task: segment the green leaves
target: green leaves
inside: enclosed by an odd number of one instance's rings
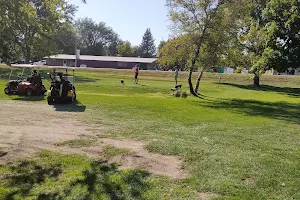
[[[193,45],[190,37],[186,36],[179,36],[179,37],[167,41],[167,42],[160,50],[158,62],[163,70],[168,70],[172,69],[172,71],[175,67],[184,70],[187,68],[188,61],[190,60],[190,54],[192,53],[193,49]]]
[[[148,58],[150,58],[155,57],[156,51],[155,41],[152,35],[150,28],[148,28],[145,33],[143,37],[143,39],[140,47],[141,49],[141,57]]]
[[[134,56],[135,52],[134,53],[134,48],[132,47],[130,42],[129,41],[125,41],[127,42],[122,43],[117,46],[118,54],[118,56],[123,57],[130,57]]]
[[[117,44],[118,42],[119,44],[119,36],[113,31],[111,27],[109,27],[103,22],[97,23],[90,18],[84,18],[76,21],[75,26],[78,31],[79,38],[78,43],[79,41],[79,46],[81,50],[82,54],[91,55],[104,55],[111,54],[108,52],[110,48],[112,49],[116,48]]]
[[[1,30],[0,37],[7,43],[11,43],[11,47],[17,45],[28,62],[35,59],[40,59],[51,54],[55,53],[56,48],[54,48],[57,41],[54,40],[54,36],[63,24],[68,23],[69,18],[74,14],[74,7],[63,0],[46,0],[42,1],[32,0],[12,0],[3,2],[0,15],[2,19],[1,22]],[[40,44],[50,44],[45,48]],[[20,56],[14,56],[10,53],[15,59],[19,59]]]

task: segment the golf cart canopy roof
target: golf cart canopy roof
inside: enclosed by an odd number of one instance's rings
[[[25,64],[12,64],[11,67],[18,68],[41,68],[42,66],[37,65]]]

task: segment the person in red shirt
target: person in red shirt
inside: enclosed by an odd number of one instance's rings
[[[135,70],[135,84],[138,84],[138,78],[139,68],[137,64],[136,63]]]

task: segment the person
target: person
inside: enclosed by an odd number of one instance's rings
[[[178,83],[177,79],[178,79],[179,72],[177,68],[176,67],[174,74],[175,81],[175,85],[176,87]]]
[[[139,68],[137,64],[136,64],[135,68],[134,72],[135,70],[135,84],[138,84],[138,78]]]
[[[30,83],[37,84],[37,71],[35,70],[33,70],[30,78]]]

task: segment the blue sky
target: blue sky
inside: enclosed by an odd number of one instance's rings
[[[78,18],[88,17],[92,19],[97,22],[104,22],[120,35],[121,39],[130,41],[133,45],[137,45],[141,43],[143,35],[147,28],[150,28],[152,33],[155,40],[157,46],[162,39],[167,40],[170,33],[168,29],[168,24],[167,9],[165,6],[165,0],[87,0],[87,4],[81,3],[81,0],[70,0],[69,2],[78,6],[79,6],[78,11],[75,17]]]

